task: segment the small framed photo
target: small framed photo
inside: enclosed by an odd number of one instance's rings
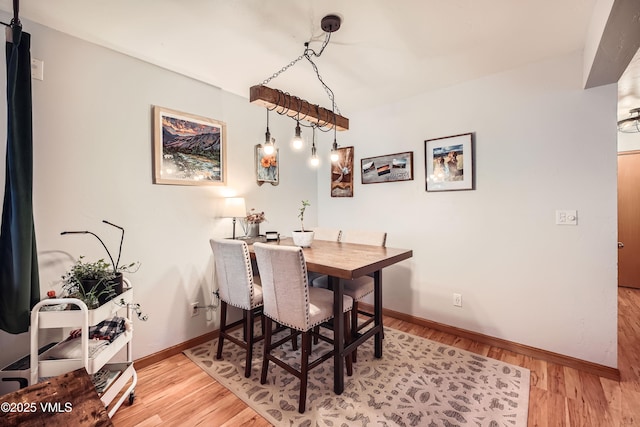
[[[413,152],[400,153],[361,159],[361,180],[363,184],[400,181],[413,180]]]
[[[456,135],[427,140],[425,142],[425,157],[426,191],[430,192],[435,191],[475,190],[474,173],[473,133]]]
[[[270,154],[266,154],[262,144],[257,144],[255,147],[256,175],[256,179],[259,186],[265,183],[270,183],[273,185],[279,185],[279,152],[277,148]]]
[[[154,162],[153,167],[154,173],[153,180],[154,184],[194,185],[224,185],[226,180],[226,125],[221,121],[155,106],[153,110],[154,118],[153,130]]]
[[[354,192],[353,190],[354,146],[337,148],[338,160],[331,163],[331,197],[353,197]]]

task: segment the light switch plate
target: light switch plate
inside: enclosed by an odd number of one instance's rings
[[[577,210],[556,210],[556,225],[577,225]]]
[[[31,77],[34,79],[42,81],[43,79],[43,72],[44,62],[41,60],[32,57],[31,62]]]

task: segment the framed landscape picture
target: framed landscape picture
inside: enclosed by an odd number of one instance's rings
[[[427,140],[425,140],[425,147],[426,191],[437,191],[470,190],[474,189],[473,133],[468,133]]]
[[[361,159],[361,180],[363,184],[400,181],[413,180],[413,152],[400,153]]]
[[[226,125],[222,122],[212,119],[154,106],[153,144],[154,150],[154,184],[191,185],[224,185],[226,180]]]
[[[354,156],[354,147],[337,148],[338,160],[331,163],[331,197],[353,197],[353,178]]]

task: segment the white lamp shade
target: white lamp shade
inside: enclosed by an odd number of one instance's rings
[[[245,217],[247,214],[245,202],[245,199],[241,197],[232,197],[228,198],[225,198],[225,201],[221,217],[232,218]]]

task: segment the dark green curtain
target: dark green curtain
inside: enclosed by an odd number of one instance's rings
[[[40,298],[36,244],[33,217],[32,189],[33,181],[32,102],[30,66],[30,34],[22,32],[20,25],[13,25],[9,28],[12,33],[6,44],[7,80],[7,131],[6,172],[2,221],[0,229],[0,329],[16,334],[28,331],[30,322],[30,310]]]

